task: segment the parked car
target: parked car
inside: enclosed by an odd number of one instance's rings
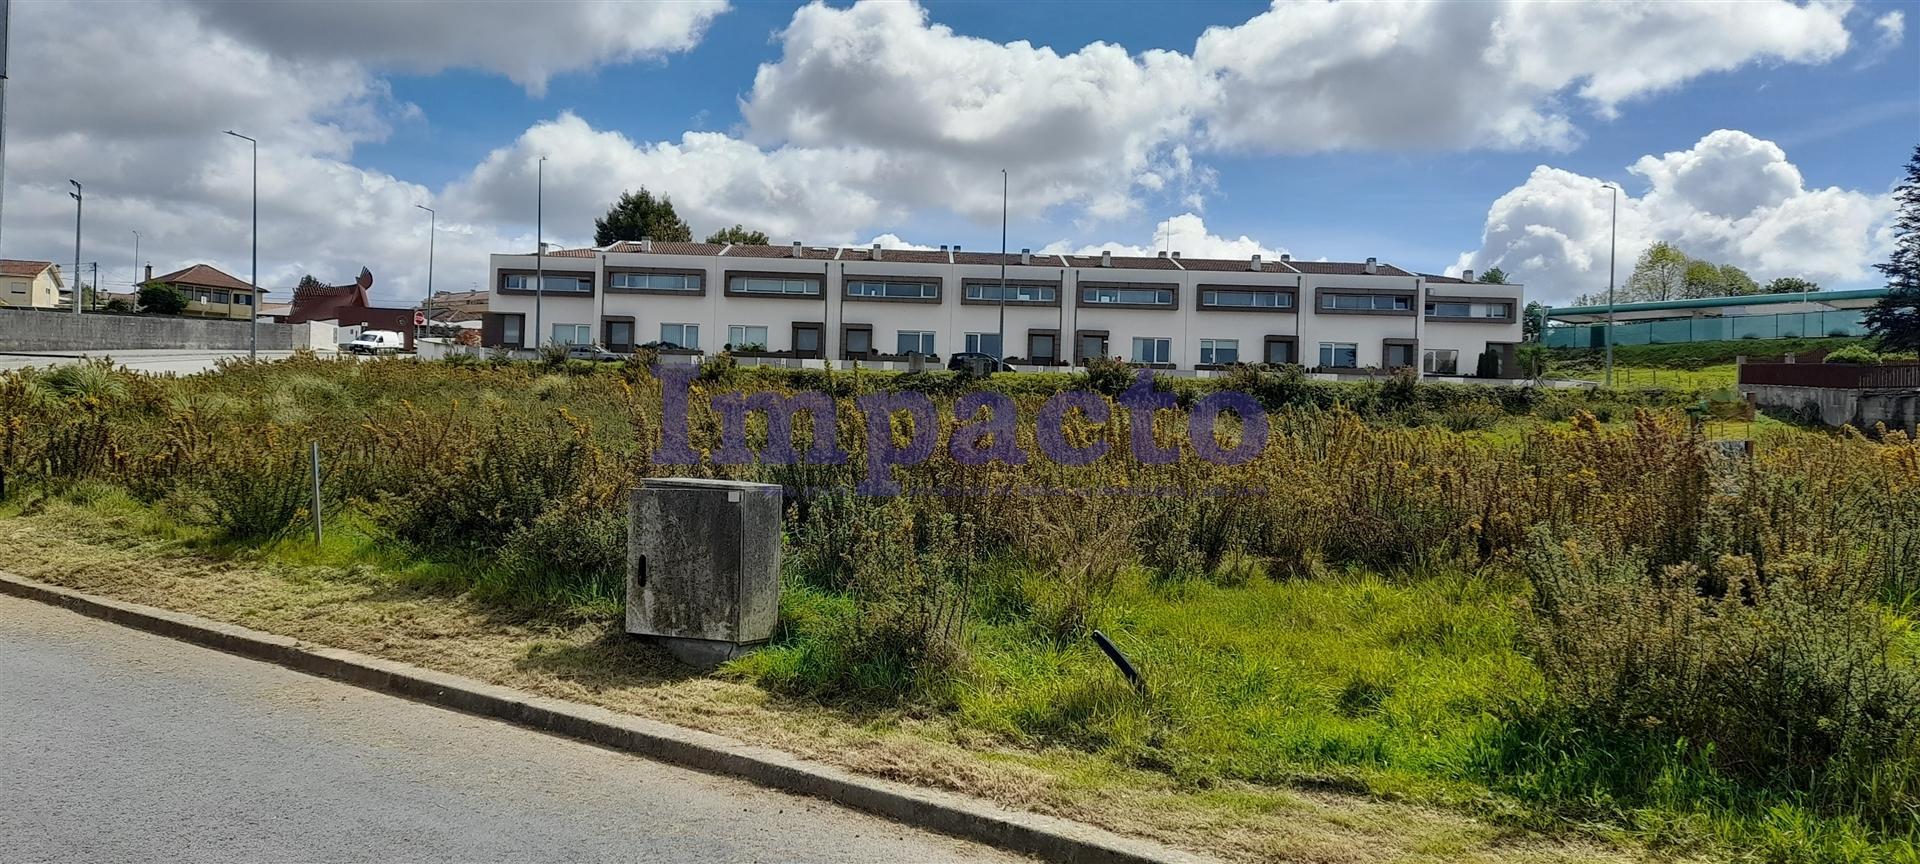
[[[1013,371],[1012,366],[988,354],[979,352],[957,352],[950,357],[947,369],[954,371],[968,371],[981,375],[996,371]]]
[[[578,344],[567,347],[567,359],[584,360],[599,362],[615,362],[625,359],[625,356],[598,345],[587,345]]]
[[[349,353],[368,355],[399,353],[405,349],[406,341],[404,335],[396,331],[366,330],[346,346]]]

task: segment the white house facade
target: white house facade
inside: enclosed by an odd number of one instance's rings
[[[1066,366],[1100,355],[1172,369],[1208,369],[1238,363],[1290,363],[1328,371],[1420,367],[1427,375],[1473,374],[1480,354],[1494,350],[1503,376],[1518,376],[1513,353],[1521,338],[1522,287],[1412,273],[1371,259],[1363,263],[1212,259],[1008,253],[803,246],[756,246],[636,241],[599,248],[491,256],[492,293],[483,327],[484,345],[528,349],[551,342],[602,345],[618,352],[658,342],[689,350],[844,360],[892,360],[914,353],[944,357],[963,351],[1003,356],[1013,365]],[[536,290],[536,271],[544,273],[544,290]]]

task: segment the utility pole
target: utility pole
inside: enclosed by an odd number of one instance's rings
[[[536,349],[543,344],[540,340],[541,326],[541,318],[544,290],[544,249],[545,245],[543,237],[543,181],[544,163],[548,158],[542,154],[537,163],[536,208],[536,305],[535,309],[533,343]]]
[[[73,296],[73,311],[77,314],[81,312],[81,287],[79,282],[80,276],[82,218],[83,204],[83,186],[78,181],[69,179],[74,190],[68,194],[76,201],[75,246],[74,268],[71,275]]]
[[[1602,184],[1612,192],[1612,220],[1610,239],[1607,332],[1605,362],[1605,387],[1611,391],[1613,385],[1614,371],[1615,311],[1615,283],[1617,240],[1617,204],[1619,188],[1612,184]]]
[[[10,39],[10,0],[0,0],[0,216],[3,216],[5,148],[5,99],[8,76],[7,69],[7,58]]]
[[[1006,271],[1007,265],[1007,204],[1008,174],[1007,169],[1003,168],[1003,204],[1002,241],[1000,255],[1000,278],[998,310],[999,319],[995,357],[996,363],[994,371],[999,371],[1000,364],[1004,363],[1005,351],[1005,318],[1007,287]]]
[[[100,300],[101,288],[99,278],[99,262],[95,261],[90,263],[92,275],[92,287],[94,291],[93,299],[90,305],[96,312],[100,305]]]
[[[437,229],[437,214],[434,209],[421,205],[415,205],[419,209],[426,210],[430,215],[429,252],[429,266],[427,278],[425,299],[422,306],[422,313],[425,335],[431,336],[431,324],[429,306],[434,293],[432,288],[434,259],[434,242]]]
[[[139,253],[139,246],[142,234],[136,229],[132,231],[134,239],[134,254],[130,279],[130,283],[137,294],[141,281],[140,276]]]
[[[251,362],[257,360],[257,332],[261,297],[257,280],[258,203],[257,187],[257,140],[227,129],[226,134],[249,142],[252,150],[252,227],[250,285],[250,337],[249,358]]]

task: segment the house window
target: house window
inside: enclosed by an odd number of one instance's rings
[[[1290,308],[1292,304],[1292,296],[1289,292],[1249,290],[1207,290],[1202,293],[1202,306],[1217,308]]]
[[[1490,304],[1485,308],[1484,317],[1493,318],[1506,318],[1511,317],[1512,304],[1500,303]]]
[[[934,299],[938,297],[938,285],[933,283],[878,281],[849,281],[846,286],[847,296],[903,299]]]
[[[28,283],[19,281],[10,282],[10,293],[23,294],[27,292]]]
[[[929,355],[935,354],[935,333],[931,331],[904,331],[898,331],[897,346],[897,353],[903,355],[914,353]]]
[[[845,350],[849,357],[864,357],[872,351],[872,335],[871,328],[866,326],[848,326],[844,333]]]
[[[524,274],[510,274],[504,277],[503,286],[506,290],[534,291],[536,283],[544,285],[544,293],[591,293],[591,277],[546,275],[538,281],[534,275]]]
[[[1321,294],[1321,308],[1329,310],[1348,311],[1402,311],[1411,309],[1411,297],[1404,295],[1330,294]]]
[[[592,344],[591,327],[585,324],[573,324],[562,323],[552,325],[553,342],[565,345],[577,345]]]
[[[1269,338],[1265,344],[1265,363],[1279,365],[1295,363],[1292,341]]]
[[[662,323],[661,328],[660,342],[688,349],[699,349],[700,328],[698,324],[686,323]]]
[[[966,333],[965,338],[965,352],[988,354],[997,357],[1001,356],[1001,336],[997,333]]]
[[[727,343],[737,350],[766,350],[769,343],[768,328],[764,326],[738,325],[729,325]]]
[[[1472,307],[1469,303],[1455,302],[1428,302],[1426,306],[1426,314],[1431,317],[1455,317],[1462,318],[1471,316]]]
[[[230,302],[230,292],[223,290],[216,290],[211,293],[211,303],[219,305],[228,305]]]
[[[1170,339],[1151,337],[1134,337],[1132,341],[1132,361],[1138,363],[1147,363],[1162,364],[1170,362]]]
[[[1458,375],[1458,351],[1454,349],[1428,349],[1423,351],[1422,366],[1423,373],[1438,375]]]
[[[1051,332],[1029,332],[1029,361],[1038,364],[1052,364],[1057,360],[1056,348],[1056,334]]]
[[[253,302],[253,298],[251,294],[234,293],[232,296],[232,302],[238,305],[251,306]]]
[[[1383,345],[1383,366],[1387,368],[1404,368],[1413,366],[1415,345],[1390,342]]]
[[[1171,306],[1173,302],[1173,291],[1165,289],[1100,287],[1098,288],[1083,288],[1082,293],[1082,302],[1091,305],[1154,305]]]
[[[692,292],[701,290],[702,284],[702,276],[695,274],[676,274],[625,272],[614,272],[609,274],[609,283],[611,288],[631,290],[684,291]]]
[[[522,329],[523,325],[523,316],[513,315],[501,318],[502,328],[502,343],[507,346],[517,347],[522,346],[524,341]]]
[[[607,342],[611,346],[631,347],[634,343],[634,324],[630,321],[609,321],[607,325]]]
[[[1329,368],[1358,368],[1357,343],[1344,343],[1324,342],[1319,345],[1320,358],[1319,366]]]
[[[730,282],[731,290],[736,293],[780,295],[816,295],[821,292],[819,280],[807,278],[789,278],[762,276],[733,276]]]
[[[1229,364],[1238,362],[1238,339],[1200,339],[1200,363],[1205,364]]]
[[[1023,302],[1054,303],[1057,297],[1057,289],[1052,286],[1007,284],[1005,288],[1006,302]],[[969,283],[964,286],[964,297],[969,300],[996,302],[1000,300],[1002,286],[996,283]]]

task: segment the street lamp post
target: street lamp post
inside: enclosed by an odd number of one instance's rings
[[[433,293],[432,287],[434,263],[434,242],[437,229],[437,214],[435,209],[422,205],[415,206],[429,213],[430,217],[429,250],[429,266],[427,278],[425,297],[422,307],[422,318],[425,331],[425,335],[431,336],[431,325],[429,307]]]
[[[130,278],[130,282],[136,295],[140,284],[139,246],[142,234],[136,229],[131,232],[134,238],[134,254]]]
[[[250,142],[252,155],[252,223],[250,285],[249,360],[257,360],[257,329],[260,310],[260,294],[257,283],[258,197],[257,140],[228,129],[225,134]]]
[[[1000,278],[998,310],[999,319],[995,357],[996,362],[994,371],[998,371],[1005,358],[1005,320],[1007,285],[1006,274],[1007,260],[1007,204],[1008,174],[1007,169],[1003,168],[1003,201],[1002,244],[1000,254]]]
[[[536,348],[540,348],[541,317],[544,294],[544,249],[545,245],[543,237],[543,203],[544,163],[548,158],[542,154],[537,163],[536,204],[536,299],[533,340]]]
[[[81,312],[81,292],[80,275],[83,197],[83,187],[80,182],[70,179],[73,190],[69,194],[76,202],[74,269],[72,273],[73,312],[77,314]]]
[[[1612,193],[1612,211],[1610,237],[1607,332],[1605,362],[1605,387],[1611,391],[1613,385],[1615,326],[1615,283],[1617,240],[1617,204],[1619,188],[1612,184],[1603,184],[1604,188],[1608,188]]]

